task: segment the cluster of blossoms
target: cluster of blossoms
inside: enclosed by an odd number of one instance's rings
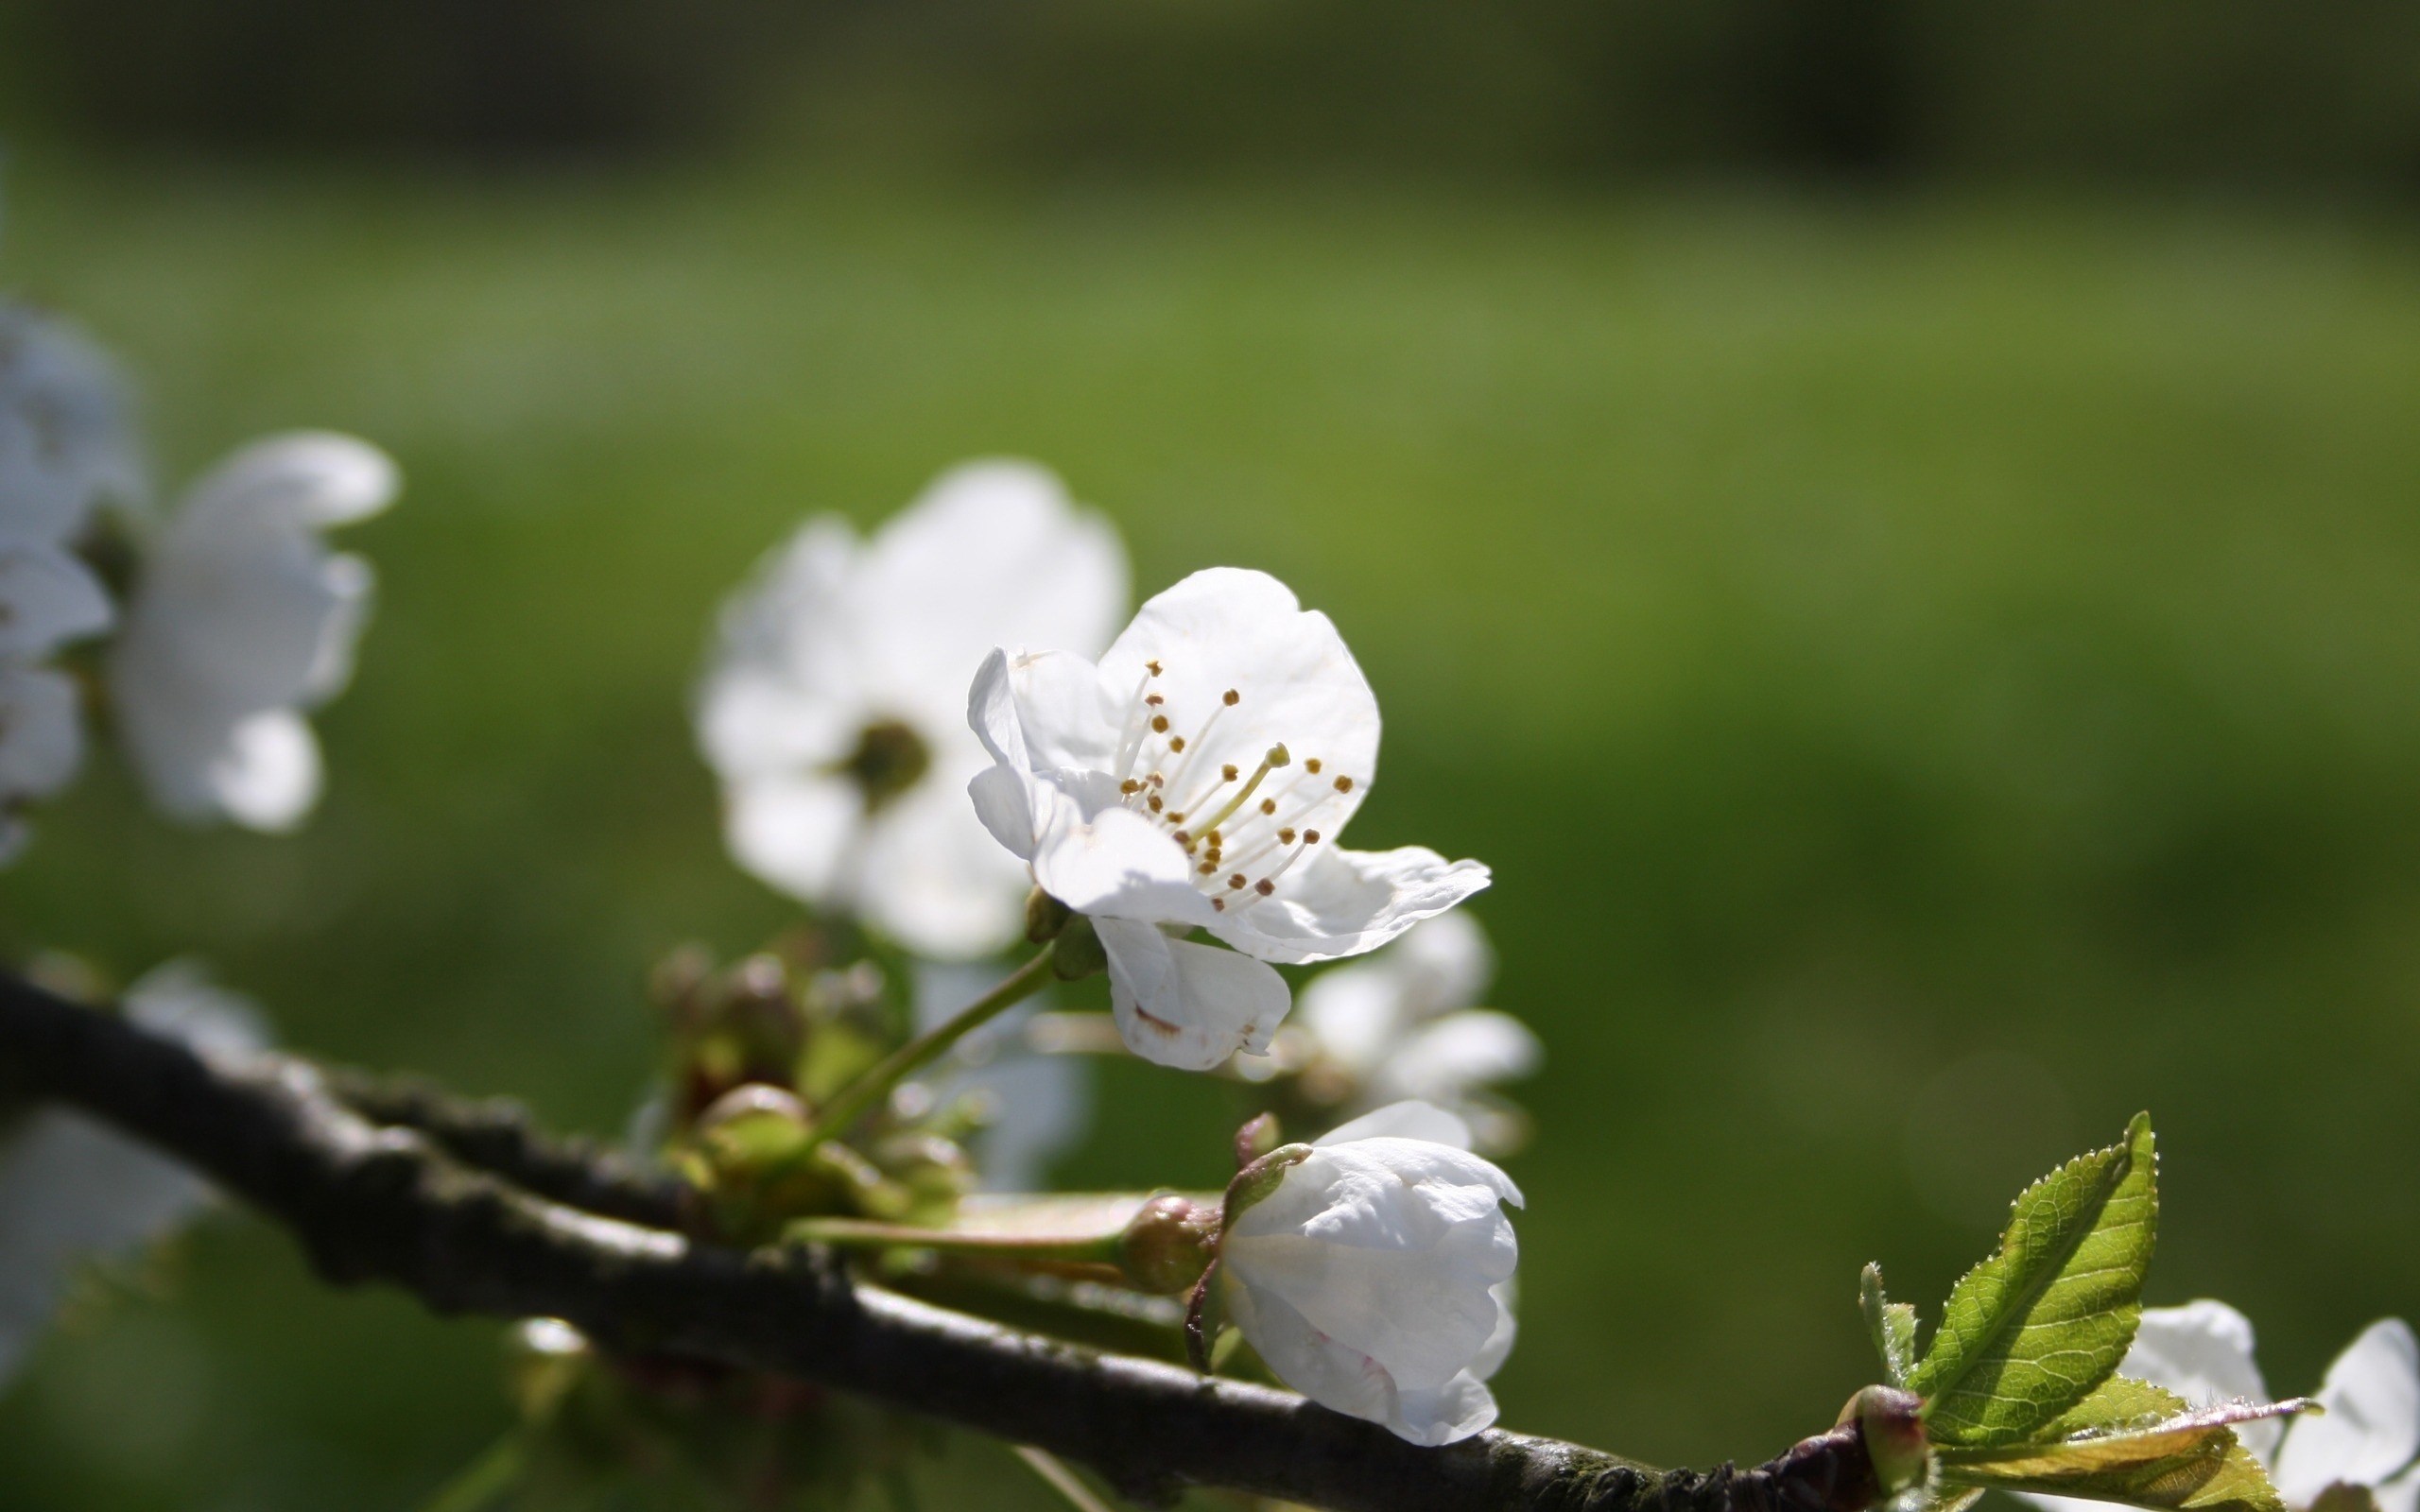
[[[791,972],[829,956],[851,922],[908,951],[916,1039],[865,1072],[875,1048],[817,1053],[861,1031],[805,993],[786,1015],[779,1056],[740,1080],[675,1068],[673,1085],[702,1085],[664,1128],[730,1236],[792,1233],[918,1255],[942,1274],[973,1266],[996,1284],[1003,1252],[1031,1253],[1036,1211],[1056,1213],[1058,1250],[1123,1255],[1098,1280],[1133,1291],[1188,1293],[1195,1329],[1229,1322],[1260,1366],[1322,1401],[1427,1444],[1466,1437],[1495,1416],[1485,1381],[1512,1346],[1512,1183],[1472,1146],[1505,1147],[1519,1119],[1479,1089],[1534,1068],[1536,1040],[1511,1017],[1472,1006],[1491,969],[1483,935],[1451,909],[1488,884],[1487,868],[1417,847],[1361,852],[1338,842],[1375,780],[1380,725],[1374,694],[1335,626],[1266,574],[1223,567],[1197,573],[1152,598],[1123,627],[1128,576],[1115,533],[1031,464],[985,460],[949,472],[868,541],[833,516],[809,521],[727,606],[695,708],[700,750],[724,783],[726,839],[741,866],[815,910],[815,923],[777,945]],[[1105,1199],[1073,1226],[1063,1199],[951,1194],[905,1223],[903,1161],[924,1159],[931,1191],[936,1140],[978,1150],[962,1184],[1018,1194],[1086,1121],[1086,1077],[1070,1052],[1109,1048],[1182,1071],[1219,1072],[1296,1117],[1350,1123],[1277,1160],[1219,1199]],[[1102,971],[1111,1013],[1018,1016],[1017,1000]],[[1294,992],[1279,970],[1377,953],[1368,964],[1312,978],[1302,1025],[1286,1028]],[[1012,975],[988,960],[1022,936],[1045,952]],[[831,1086],[819,1068],[856,1065],[857,1085]],[[1013,1241],[990,1236],[1021,1211]]]
[[[103,358],[68,327],[23,305],[0,306],[0,857],[13,857],[26,839],[25,806],[65,787],[82,764],[85,687],[102,685],[135,771],[159,809],[182,820],[224,819],[268,833],[291,829],[315,803],[321,784],[319,747],[302,713],[342,689],[369,600],[372,575],[360,558],[328,553],[318,532],[376,513],[394,498],[398,473],[384,454],[349,437],[309,432],[257,440],[207,472],[163,520],[152,512],[122,391]],[[107,637],[100,655],[72,668],[51,663],[62,647]]]
[[[31,834],[26,810],[68,786],[84,764],[87,716],[104,710],[140,784],[159,810],[182,821],[226,820],[264,833],[291,830],[314,805],[321,787],[320,750],[303,713],[343,688],[371,595],[369,565],[326,550],[319,532],[379,511],[398,491],[395,466],[376,449],[345,436],[305,432],[254,441],[205,474],[164,517],[154,509],[123,386],[101,352],[60,319],[13,301],[0,303],[0,866],[18,859]],[[207,1189],[182,1168],[88,1119],[60,1109],[24,1111],[0,1104],[0,1382],[11,1374],[64,1292],[69,1269],[84,1255],[119,1253],[177,1226],[204,1201]],[[121,995],[124,1010],[146,1026],[220,1055],[256,1046],[262,1037],[253,1010],[183,964],[144,976]],[[79,970],[63,983],[96,997]]]

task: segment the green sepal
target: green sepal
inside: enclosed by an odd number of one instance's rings
[[[1078,981],[1107,970],[1106,953],[1089,918],[1077,913],[1068,919],[1051,944],[1053,974],[1062,981]]]
[[[1860,1307],[1885,1372],[1885,1384],[1904,1390],[1915,1365],[1916,1313],[1912,1304],[1888,1302],[1879,1265],[1869,1263],[1860,1274]]]
[[[2139,1321],[2141,1289],[2153,1246],[2156,1216],[2156,1149],[2148,1115],[2138,1114],[2118,1144],[2078,1158],[2035,1183],[2017,1198],[1997,1252],[1963,1276],[1952,1290],[1929,1349],[1909,1375],[1907,1387],[1927,1399],[1927,1432],[1936,1447],[1989,1447],[2040,1440],[2047,1427],[2086,1399],[2113,1374],[2132,1342]]]
[[[1279,1190],[1288,1170],[1313,1155],[1313,1146],[1302,1143],[1281,1145],[1251,1161],[1233,1178],[1222,1197],[1220,1230],[1222,1235],[1244,1211]]]
[[[2233,1433],[2233,1424],[2309,1410],[2307,1400],[2267,1404],[2236,1403],[2196,1411],[2175,1395],[2148,1383],[2114,1376],[2035,1441],[1987,1448],[1942,1448],[1935,1454],[1943,1484],[2114,1501],[2151,1509],[2193,1509],[2197,1512],[2286,1512],[2264,1470]]]

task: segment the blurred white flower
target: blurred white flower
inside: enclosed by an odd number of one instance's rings
[[[68,547],[104,497],[134,498],[141,490],[120,388],[102,355],[66,327],[17,304],[0,304],[0,865],[13,858],[26,841],[22,807],[66,785],[80,765],[82,742],[78,694],[71,679],[40,666],[60,645],[108,629],[114,616],[99,580]]]
[[[122,387],[106,356],[71,328],[21,303],[0,301],[0,538],[58,545],[76,537],[94,506],[105,498],[137,499],[144,490]]]
[[[43,1106],[0,1131],[0,1384],[15,1374],[63,1299],[76,1266],[90,1259],[123,1256],[170,1232],[210,1201],[212,1190],[189,1169],[98,1121],[68,1108]],[[180,961],[162,966],[133,984],[123,996],[126,1012],[134,1022],[209,1054],[240,1054],[262,1046],[266,1037],[257,1009],[248,1000],[214,986],[194,963]]]
[[[1322,972],[1303,988],[1295,1022],[1308,1042],[1309,1075],[1346,1088],[1350,1107],[1366,1108],[1407,1099],[1426,1101],[1474,1118],[1473,1094],[1491,1084],[1532,1074],[1541,1060],[1540,1041],[1525,1024],[1507,1013],[1473,1006],[1492,977],[1495,958],[1482,930],[1470,914],[1458,910],[1427,919],[1364,961]]]
[[[923,1085],[937,1107],[970,1098],[978,1104],[985,1122],[973,1142],[980,1190],[1010,1193],[1040,1191],[1047,1161],[1080,1140],[1091,1122],[1092,1071],[1083,1057],[1035,1053],[1027,1043],[1027,1023],[1040,1004],[1028,1002],[968,1034]],[[915,1012],[919,1033],[940,1026],[995,986],[1005,973],[992,967],[919,962],[915,970]]]
[[[2420,1449],[2420,1344],[2402,1319],[2384,1319],[2364,1330],[2332,1363],[2316,1396],[2325,1415],[2238,1424],[2235,1435],[2268,1470],[2289,1507],[2306,1510],[2329,1487],[2340,1485],[2368,1492],[2381,1512],[2413,1512],[2420,1507],[2420,1469],[2411,1465]],[[2199,1408],[2238,1400],[2271,1400],[2255,1358],[2254,1331],[2244,1314],[2218,1300],[2201,1299],[2181,1307],[2145,1309],[2135,1343],[2119,1367],[2121,1373],[2165,1387]],[[2030,1495],[2026,1498],[2050,1512],[2090,1512],[2107,1503],[2058,1496]]]
[[[1221,568],[1197,573],[1149,601],[1097,665],[1075,653],[992,654],[970,690],[969,720],[995,762],[968,789],[986,826],[1048,894],[1091,919],[1107,954],[1113,1006],[1127,1045],[1148,1060],[1207,1071],[1238,1051],[1262,1055],[1290,1002],[1285,982],[1265,962],[1306,963],[1366,953],[1488,885],[1487,868],[1413,846],[1385,852],[1346,851],[1331,842],[1364,799],[1375,771],[1380,718],[1371,688],[1331,622],[1265,573]],[[1199,925],[1236,948],[1228,952],[1181,938]]]
[[[368,612],[374,577],[366,560],[327,552],[320,532],[374,515],[390,503],[400,486],[397,470],[386,455],[359,439],[329,433],[295,433],[253,442],[219,464],[195,485],[147,552],[111,666],[111,693],[136,768],[158,807],[182,819],[225,817],[251,829],[277,833],[297,825],[317,800],[322,782],[319,747],[302,713],[338,693],[351,677],[354,643]]]
[[[727,842],[743,868],[804,902],[849,909],[926,957],[963,958],[994,952],[1019,933],[1028,881],[1021,867],[996,850],[964,809],[963,785],[985,765],[985,754],[963,726],[967,677],[993,645],[1033,644],[1093,650],[1106,642],[1129,602],[1123,548],[1106,520],[1074,507],[1057,477],[1030,463],[988,460],[957,467],[864,542],[836,515],[811,519],[727,606],[695,713],[701,751],[724,783]]]
[[[1518,1245],[1501,1203],[1522,1204],[1520,1191],[1499,1168],[1468,1151],[1468,1130],[1448,1112],[1415,1102],[1376,1110],[1319,1139],[1308,1157],[1287,1170],[1276,1190],[1234,1219],[1221,1242],[1219,1275],[1224,1304],[1248,1341],[1285,1383],[1335,1411],[1379,1423],[1411,1443],[1431,1446],[1456,1442],[1492,1424],[1497,1405],[1484,1382],[1501,1366],[1514,1340],[1511,1293]]]

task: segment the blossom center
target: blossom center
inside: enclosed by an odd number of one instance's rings
[[[1123,805],[1152,819],[1188,855],[1192,881],[1219,911],[1246,908],[1273,894],[1277,880],[1323,837],[1315,822],[1326,809],[1340,808],[1357,784],[1354,775],[1334,771],[1320,755],[1298,760],[1285,740],[1268,746],[1252,766],[1212,756],[1219,723],[1244,701],[1240,689],[1228,688],[1202,711],[1178,711],[1163,692],[1165,664],[1157,660],[1148,662],[1122,729],[1116,772]]]
[[[932,760],[929,747],[911,726],[895,719],[879,719],[868,724],[861,731],[855,751],[835,764],[833,770],[854,782],[860,789],[869,813],[909,790],[928,770]]]

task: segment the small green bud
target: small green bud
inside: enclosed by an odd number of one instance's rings
[[[1184,1196],[1170,1194],[1152,1197],[1128,1223],[1118,1241],[1119,1264],[1129,1281],[1142,1292],[1166,1294],[1183,1293],[1195,1285],[1214,1257],[1220,1210],[1201,1206]]]
[[[1106,970],[1106,953],[1089,919],[1081,915],[1072,915],[1054,943],[1052,969],[1060,980],[1074,981],[1098,973]]]
[[[1840,1422],[1857,1421],[1882,1491],[1889,1496],[1924,1484],[1930,1472],[1930,1452],[1921,1415],[1923,1400],[1912,1393],[1880,1385],[1869,1385],[1852,1397],[1842,1410]]]
[[[1029,893],[1026,902],[1026,939],[1034,944],[1045,944],[1059,936],[1073,915],[1069,906],[1036,885]]]
[[[1267,1198],[1278,1189],[1289,1168],[1308,1158],[1313,1152],[1312,1145],[1298,1143],[1280,1146],[1248,1163],[1234,1178],[1227,1189],[1222,1206],[1221,1233],[1251,1207]]]
[[[769,1085],[752,1082],[735,1088],[716,1100],[700,1117],[697,1126],[699,1143],[719,1187],[752,1178],[795,1158],[807,1145],[809,1119],[804,1105],[791,1092]]]
[[[1278,1147],[1281,1143],[1279,1121],[1274,1113],[1265,1111],[1241,1125],[1236,1134],[1234,1143],[1236,1166],[1240,1170]]]

